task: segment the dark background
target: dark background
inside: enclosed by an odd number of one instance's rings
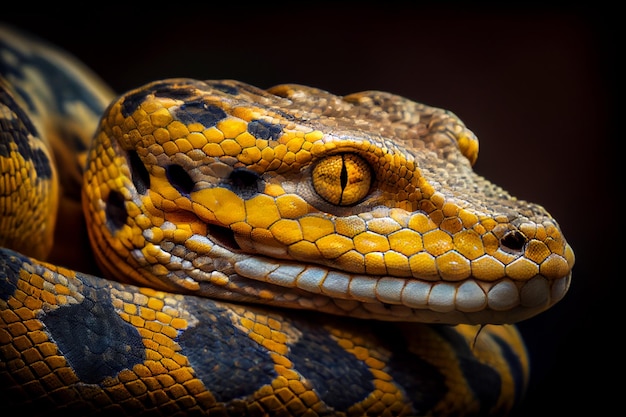
[[[476,170],[520,198],[542,203],[559,222],[577,257],[570,293],[552,309],[519,325],[527,342],[533,366],[530,388],[518,416],[610,415],[621,409],[624,371],[618,319],[624,316],[617,308],[622,298],[617,246],[623,213],[618,211],[618,168],[623,152],[617,148],[617,58],[623,51],[617,40],[617,12],[596,7],[464,7],[455,5],[401,6],[390,3],[377,7],[346,3],[341,6],[321,3],[310,7],[202,7],[147,4],[141,13],[94,2],[91,10],[68,11],[65,17],[4,12],[0,20],[30,31],[76,54],[120,93],[158,78],[186,76],[202,79],[235,78],[263,88],[287,81],[315,86],[339,94],[375,89],[391,91],[428,104],[453,110],[479,137],[481,145]]]

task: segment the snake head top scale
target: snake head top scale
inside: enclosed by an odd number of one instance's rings
[[[101,121],[87,164],[83,197],[90,237],[102,269],[109,276],[158,288],[245,302],[254,302],[377,319],[450,323],[511,323],[533,316],[561,300],[569,286],[575,256],[554,219],[541,206],[516,199],[472,170],[479,149],[476,137],[454,114],[387,93],[371,91],[340,97],[321,90],[298,85],[282,85],[266,90],[230,80],[205,81],[173,79],[151,83],[124,95],[110,105]]]

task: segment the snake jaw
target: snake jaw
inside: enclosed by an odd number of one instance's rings
[[[286,307],[323,311],[331,313],[386,320],[409,320],[445,323],[505,323],[522,320],[543,311],[563,297],[569,286],[571,273],[561,278],[551,280],[541,275],[517,281],[507,277],[489,282],[472,279],[454,282],[353,274],[331,269],[325,266],[285,260],[285,253],[269,253],[272,257],[254,255],[241,250],[233,251],[221,245],[220,241],[211,236],[192,235],[183,245],[163,242],[159,250],[163,260],[158,268],[147,260],[143,252],[137,249],[133,252],[149,279],[171,283],[199,295],[256,303],[263,303]],[[170,223],[165,229],[175,229],[175,225]],[[184,254],[184,258],[174,254]],[[153,251],[152,256],[159,257]]]
[[[336,307],[353,315],[388,320],[408,320],[453,323],[463,322],[470,323],[505,323],[522,320],[543,311],[563,297],[569,286],[571,275],[549,282],[545,277],[537,276],[524,283],[516,282],[507,278],[491,283],[468,280],[461,283],[441,282],[436,283],[415,279],[403,279],[395,277],[376,277],[350,274],[314,266],[303,266],[299,264],[280,264],[264,258],[248,257],[235,264],[235,270],[239,276],[289,288],[296,287],[319,298],[326,297],[332,299],[328,306],[310,305],[305,298],[300,308],[314,308],[335,313]]]

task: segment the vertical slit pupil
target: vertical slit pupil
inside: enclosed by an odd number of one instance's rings
[[[340,175],[340,184],[342,191],[347,186],[348,180],[348,175],[345,160],[345,158],[342,154],[342,165]]]
[[[340,182],[341,192],[340,203],[343,203],[343,193],[348,183],[348,175],[345,160],[345,156],[341,154],[342,162],[340,176]]]

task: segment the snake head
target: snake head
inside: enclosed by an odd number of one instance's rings
[[[208,81],[173,79],[151,83],[126,94],[111,104],[102,119],[88,160],[83,198],[91,239],[104,273],[119,280],[211,297],[379,319],[449,323],[511,323],[531,317],[562,299],[569,286],[575,256],[554,219],[541,206],[516,199],[472,170],[478,151],[477,137],[452,113],[387,93],[372,91],[340,97],[318,89],[296,85],[283,85],[265,90],[231,80]]]

